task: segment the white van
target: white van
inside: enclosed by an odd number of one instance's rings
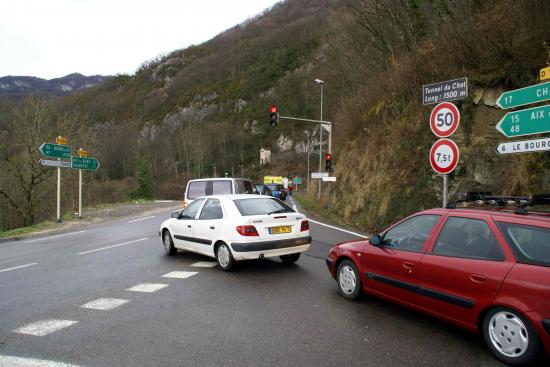
[[[194,200],[199,197],[205,196],[227,194],[255,194],[255,190],[252,181],[242,178],[207,178],[203,179],[197,179],[189,181],[185,192],[184,207],[186,207]]]

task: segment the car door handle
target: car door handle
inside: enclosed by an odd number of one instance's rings
[[[191,225],[187,225],[188,229],[189,228],[193,227]]]
[[[210,229],[214,230],[216,228],[214,226],[210,226]]]
[[[414,264],[410,262],[403,262],[402,264],[403,268],[407,269],[408,270],[412,270],[414,268]]]
[[[483,275],[479,274],[471,274],[469,277],[471,281],[475,282],[476,283],[481,283],[487,280],[487,277]]]

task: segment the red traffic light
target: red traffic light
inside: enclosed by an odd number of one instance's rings
[[[277,113],[277,106],[273,105],[270,107],[270,113]]]
[[[331,159],[331,154],[327,153],[325,156],[325,160],[327,161],[330,161]]]

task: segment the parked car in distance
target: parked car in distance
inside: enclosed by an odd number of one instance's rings
[[[550,353],[550,216],[519,211],[513,212],[479,209],[431,209],[414,214],[365,241],[342,243],[331,248],[326,260],[330,274],[336,279],[339,292],[343,297],[353,301],[362,291],[434,316],[475,332],[480,332],[492,353],[503,362],[513,365],[530,365],[543,349]]]
[[[178,248],[216,258],[220,268],[227,271],[231,270],[237,261],[252,259],[260,259],[278,256],[285,263],[294,263],[299,259],[300,253],[308,250],[310,246],[309,223],[305,215],[297,212],[284,203],[273,197],[253,195],[215,195],[195,199],[187,208],[174,212],[171,218],[162,223],[159,232],[167,255],[175,255]]]
[[[287,192],[285,188],[284,188],[282,184],[272,183],[271,184],[267,184],[268,188],[272,191],[273,196],[281,200],[286,200]]]
[[[205,196],[227,194],[254,194],[255,192],[252,181],[242,178],[206,178],[204,179],[199,179],[191,180],[188,182],[184,196],[184,207],[188,206],[192,202],[199,197]]]
[[[262,195],[270,196],[274,196],[272,192],[268,186],[264,184],[255,184],[255,189],[257,193],[257,194]]]

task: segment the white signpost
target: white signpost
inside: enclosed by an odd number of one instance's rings
[[[42,159],[38,162],[43,166],[56,167],[67,168],[71,168],[71,161],[51,160]]]
[[[336,182],[336,177],[334,176],[330,176],[328,177],[322,177],[322,181],[325,182]]]
[[[320,179],[324,177],[328,177],[328,172],[311,172],[311,178],[314,179]]]
[[[502,154],[509,154],[524,153],[535,152],[550,151],[550,138],[542,138],[540,139],[527,140],[521,141],[517,141],[499,144],[495,149],[497,153]]]

